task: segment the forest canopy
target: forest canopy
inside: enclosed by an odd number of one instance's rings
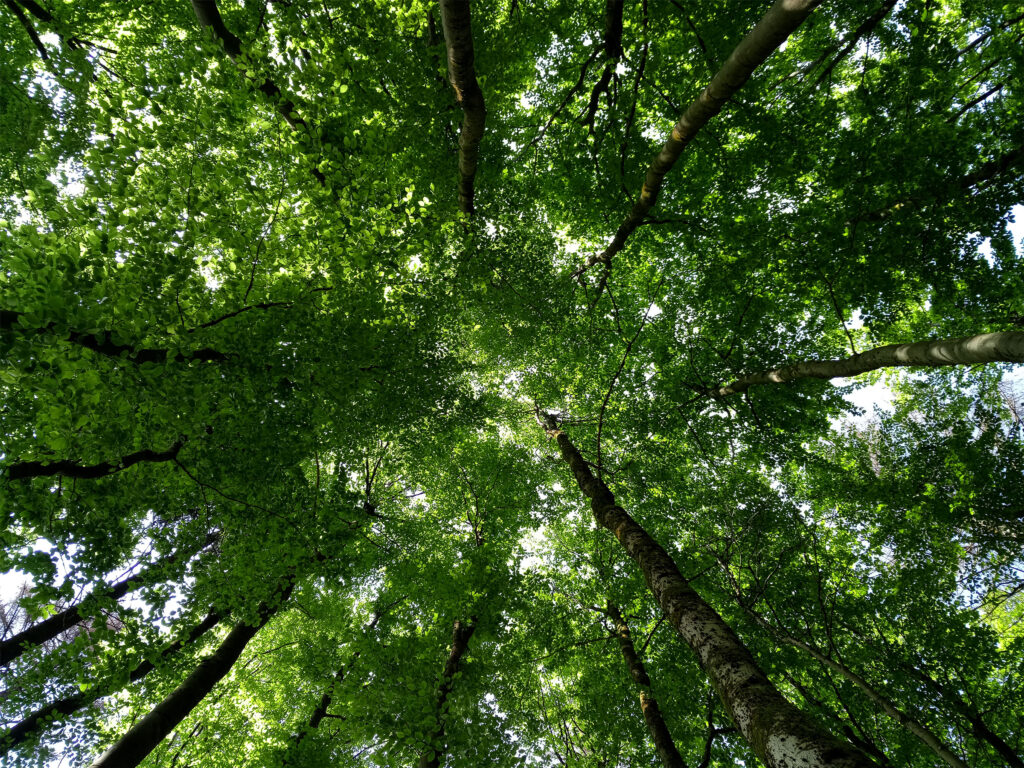
[[[1003,0],[609,0],[578,3],[559,0],[190,0],[4,0],[0,12],[0,575],[0,752],[5,765],[126,768],[465,766],[866,768],[872,766],[1024,767],[1024,381],[1024,252],[1009,229],[1024,198],[1024,13]],[[856,392],[885,393],[889,407],[857,408]]]

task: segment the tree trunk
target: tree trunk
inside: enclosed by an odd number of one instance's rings
[[[97,591],[77,604],[67,608],[0,643],[0,665],[7,665],[31,647],[37,646],[53,639],[82,621],[81,609],[85,608],[98,597],[102,597],[117,600],[147,583],[151,583],[154,572],[158,573],[178,560],[181,553],[175,552],[151,565],[138,574],[131,576],[112,586],[109,591]],[[200,550],[212,544],[219,537],[215,534],[209,534]],[[185,553],[189,559],[198,549]]]
[[[474,57],[469,0],[440,0],[441,21],[447,52],[447,63],[450,81],[464,114],[459,140],[459,175],[458,194],[460,210],[471,216],[474,212],[474,186],[479,154],[479,146],[484,131],[486,112],[483,95],[477,80],[474,65]]]
[[[778,0],[736,47],[705,89],[687,108],[674,127],[670,136],[650,165],[638,199],[618,229],[613,239],[603,252],[589,258],[580,272],[602,262],[608,268],[614,255],[623,248],[627,238],[640,224],[656,203],[665,176],[681,155],[684,149],[706,123],[721,111],[727,101],[747,82],[754,70],[764,62],[804,21],[821,0]]]
[[[707,395],[722,397],[743,392],[756,385],[784,383],[803,378],[827,379],[852,376],[884,367],[905,367],[922,366],[931,367],[998,362],[1024,363],[1024,332],[1008,331],[961,338],[882,346],[843,359],[803,362],[773,370],[748,375],[724,386],[702,390]]]
[[[666,768],[686,768],[685,762],[678,751],[662,715],[658,703],[651,690],[652,686],[650,678],[634,647],[629,627],[618,608],[610,599],[607,605],[608,614],[615,625],[616,636],[631,678],[638,688],[642,712],[659,758]]]
[[[254,625],[238,622],[213,654],[203,659],[188,677],[173,691],[135,724],[111,747],[92,763],[91,768],[134,768],[195,708],[220,680],[228,674],[248,643],[269,620],[290,595],[292,587],[288,586],[283,593],[277,607],[261,606],[258,622]]]
[[[545,426],[549,435],[556,439],[563,458],[570,467],[581,490],[591,501],[591,508],[598,523],[612,532],[629,555],[638,563],[649,587],[671,624],[696,655],[700,665],[707,674],[731,718],[761,760],[770,768],[865,768],[876,765],[857,749],[822,729],[814,720],[783,697],[760,668],[750,652],[728,624],[687,582],[670,556],[649,534],[618,505],[608,487],[592,474],[589,467],[565,433],[558,429],[553,417],[549,416]]]
[[[28,739],[38,730],[69,715],[111,693],[97,687],[46,705],[27,716],[0,736],[0,745],[7,749],[12,749]],[[187,636],[164,649],[160,654],[161,660],[168,658],[183,647],[193,643],[218,624],[224,616],[212,610],[205,619],[191,630]],[[129,675],[128,682],[135,682],[143,678],[157,666],[149,660],[141,662]]]
[[[454,624],[451,650],[445,665],[443,677],[436,702],[437,727],[431,737],[432,747],[421,754],[418,764],[419,768],[439,768],[444,751],[445,721],[444,707],[452,689],[454,676],[458,671],[461,660],[468,648],[468,643],[476,628],[476,620],[474,616],[467,624],[457,619]]]

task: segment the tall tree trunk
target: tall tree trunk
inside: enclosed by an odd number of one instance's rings
[[[685,762],[678,751],[662,715],[657,701],[652,692],[652,683],[644,665],[637,653],[633,643],[629,627],[615,603],[609,600],[607,604],[607,611],[615,626],[616,636],[631,679],[638,686],[642,712],[659,758],[666,768],[686,768]]]
[[[772,684],[735,632],[687,582],[670,556],[647,532],[620,507],[604,482],[596,478],[567,435],[558,428],[554,417],[548,416],[544,426],[549,435],[557,441],[562,457],[570,467],[583,494],[589,498],[596,521],[613,533],[628,554],[637,562],[651,591],[673,627],[694,652],[733,721],[761,760],[770,768],[865,768],[876,765],[857,749],[824,730],[809,716],[790,703]]]
[[[480,144],[485,127],[486,111],[482,91],[477,80],[474,65],[474,57],[469,0],[440,0],[440,13],[447,54],[447,63],[450,82],[456,94],[456,98],[464,113],[459,140],[459,174],[458,195],[460,210],[471,216],[474,212],[474,188]]]
[[[454,624],[450,654],[445,664],[442,681],[439,689],[435,707],[437,722],[437,726],[431,737],[431,747],[421,754],[418,764],[419,768],[439,768],[445,749],[445,717],[444,708],[452,689],[454,675],[458,672],[461,660],[468,648],[469,642],[476,628],[476,620],[474,616],[467,624],[457,619]]]
[[[865,679],[845,665],[820,652],[817,648],[794,637],[771,624],[759,614],[746,605],[738,591],[738,585],[733,581],[733,587],[737,601],[741,607],[757,624],[765,629],[780,641],[802,650],[821,663],[841,675],[852,683],[887,716],[895,721],[921,741],[940,759],[952,768],[969,768],[947,745],[941,738],[912,716],[897,707],[893,702],[873,688]]]
[[[624,247],[627,238],[640,224],[656,203],[665,176],[681,155],[684,149],[706,123],[721,111],[727,101],[745,84],[752,74],[805,20],[820,0],[778,0],[736,47],[705,89],[688,107],[675,125],[668,139],[650,165],[638,199],[618,229],[613,239],[604,251],[589,258],[578,274],[601,262],[609,269],[613,257]]]
[[[98,590],[80,602],[67,608],[7,639],[0,643],[0,665],[6,665],[15,660],[27,650],[51,640],[81,622],[83,618],[81,611],[86,608],[99,597],[116,600],[146,584],[154,582],[154,575],[158,576],[168,567],[178,561],[183,553],[179,551],[171,554],[154,563],[139,573],[112,585],[109,591]],[[186,559],[215,542],[219,537],[215,534],[210,534],[199,548],[184,552]]]
[[[0,745],[7,749],[16,747],[31,737],[38,731],[74,713],[110,693],[98,686],[75,695],[66,697],[51,703],[31,713],[19,722],[0,735]],[[187,636],[177,641],[161,651],[159,655],[161,660],[168,658],[182,648],[195,642],[222,620],[223,615],[212,610],[205,619],[191,630]],[[142,662],[129,673],[128,682],[136,682],[144,677],[155,668],[156,664],[148,660]]]
[[[113,745],[91,764],[91,768],[134,768],[195,708],[220,680],[228,674],[248,643],[269,620],[290,595],[292,588],[290,584],[284,591],[278,604],[273,608],[265,604],[260,609],[258,622],[252,626],[243,622],[236,625],[212,655],[203,659],[188,677],[173,691],[137,722]]]
[[[932,367],[1000,362],[1024,363],[1024,332],[1008,331],[951,339],[882,346],[842,359],[803,362],[768,371],[748,375],[722,387],[701,389],[702,393],[717,397],[722,397],[743,392],[756,385],[777,384],[804,378],[827,379],[852,376],[885,367]]]

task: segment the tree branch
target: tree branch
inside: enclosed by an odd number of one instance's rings
[[[842,359],[803,362],[746,376],[721,387],[697,388],[705,394],[716,398],[744,392],[753,386],[784,383],[803,378],[829,379],[839,377],[848,377],[885,367],[931,367],[979,364],[998,362],[1024,363],[1024,332],[1008,331],[959,338],[882,346]]]

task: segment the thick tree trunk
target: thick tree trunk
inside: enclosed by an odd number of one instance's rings
[[[608,487],[593,475],[589,467],[565,433],[558,429],[553,417],[548,417],[545,427],[549,435],[556,439],[563,458],[570,467],[581,490],[591,501],[591,508],[598,523],[612,532],[626,551],[638,564],[651,591],[671,624],[696,655],[700,665],[707,674],[731,718],[761,760],[770,768],[865,768],[876,765],[858,750],[824,730],[809,716],[790,703],[775,687],[760,668],[751,653],[721,616],[689,585],[668,553],[634,520],[618,505]]]
[[[146,584],[154,581],[154,575],[158,575],[181,558],[182,552],[175,552],[151,565],[139,573],[112,585],[109,591],[97,591],[77,604],[69,607],[7,639],[0,643],[0,665],[7,665],[31,647],[37,646],[53,639],[82,621],[81,610],[100,597],[116,600]],[[209,546],[217,540],[217,534],[210,534],[199,548],[184,552],[186,558],[192,557],[196,552]]]
[[[759,66],[800,26],[820,0],[777,0],[769,10],[737,46],[697,99],[689,105],[674,127],[670,136],[650,165],[639,198],[604,251],[589,258],[580,273],[600,262],[609,268],[614,255],[623,248],[627,238],[640,224],[656,203],[665,176],[681,155],[684,149],[706,123],[721,111],[726,102],[746,83],[755,69]]]
[[[458,620],[454,623],[451,650],[445,665],[441,685],[439,689],[435,708],[437,719],[437,727],[431,737],[431,743],[437,748],[429,749],[421,754],[418,764],[419,768],[439,768],[444,753],[445,721],[444,708],[452,689],[454,675],[458,672],[461,660],[468,648],[469,642],[476,628],[476,619],[472,617],[468,623]]]
[[[31,737],[39,730],[72,714],[110,693],[99,688],[95,688],[64,698],[40,708],[0,735],[0,746],[7,749],[14,748]],[[222,620],[223,615],[212,610],[205,619],[191,630],[186,637],[165,648],[160,654],[160,659],[166,659],[185,646],[194,643]],[[156,664],[147,660],[139,664],[129,675],[128,682],[137,682],[156,668]]]
[[[616,637],[631,678],[638,688],[642,712],[659,758],[666,768],[686,768],[686,764],[677,749],[662,715],[658,703],[651,690],[652,686],[650,678],[635,649],[629,627],[618,608],[610,599],[607,605],[607,611],[615,626]]]
[[[930,367],[978,364],[997,362],[1024,363],[1024,332],[1009,331],[952,339],[883,346],[841,359],[803,362],[773,370],[748,375],[725,386],[703,390],[704,394],[720,397],[741,393],[756,385],[784,383],[803,378],[827,379],[852,376],[885,367]]]
[[[193,671],[180,685],[136,723],[111,747],[92,763],[91,768],[134,768],[198,705],[220,680],[228,674],[248,643],[269,620],[290,595],[292,587],[288,586],[284,591],[276,607],[261,606],[257,624],[238,623],[231,631],[213,654],[203,659]]]
[[[822,653],[812,646],[784,632],[780,629],[770,624],[760,615],[744,604],[737,593],[737,600],[740,605],[753,620],[768,631],[780,641],[801,649],[821,663],[844,677],[852,683],[887,716],[897,722],[921,741],[940,759],[952,768],[968,768],[966,764],[945,744],[941,738],[909,714],[900,709],[890,700],[878,692],[861,676],[844,665]]]
[[[469,0],[440,0],[441,21],[447,52],[447,63],[450,81],[464,114],[459,140],[459,175],[458,194],[460,210],[470,216],[474,213],[474,186],[479,154],[479,146],[484,131],[486,112],[483,95],[477,80],[475,71]]]

